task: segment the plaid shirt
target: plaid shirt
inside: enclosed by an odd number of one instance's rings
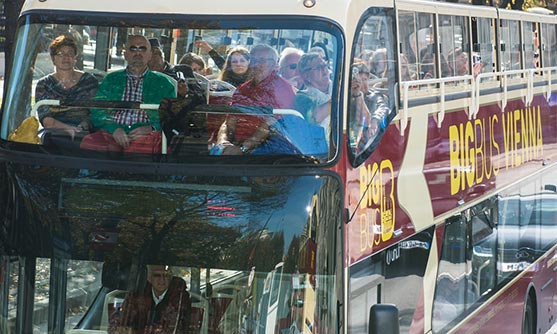
[[[142,102],[143,96],[143,85],[144,77],[147,71],[147,69],[139,76],[131,74],[129,71],[126,71],[126,78],[127,76],[126,85],[122,97],[122,101]],[[120,125],[129,126],[138,123],[149,123],[149,119],[145,110],[125,109],[121,110],[118,110],[113,113],[113,121]]]

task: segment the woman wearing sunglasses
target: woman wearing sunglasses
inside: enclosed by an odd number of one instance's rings
[[[298,91],[295,98],[295,109],[299,111],[304,115],[305,119],[324,128],[327,141],[330,137],[331,100],[332,86],[330,76],[330,71],[327,64],[323,58],[317,53],[310,52],[303,55],[298,63],[298,70],[302,79],[304,84],[304,88]]]
[[[303,85],[303,81],[300,76],[298,69],[298,63],[303,54],[303,51],[299,49],[291,47],[286,47],[281,53],[279,61],[279,75],[290,82],[296,89],[301,89]]]

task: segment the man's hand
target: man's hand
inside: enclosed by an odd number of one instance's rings
[[[184,97],[188,92],[188,88],[187,83],[183,82],[178,82],[177,84],[177,88],[178,96],[180,97]]]
[[[113,134],[113,137],[116,142],[117,143],[124,148],[126,148],[128,147],[130,143],[130,139],[124,130],[125,129],[119,128],[115,130]]]
[[[146,135],[152,132],[153,132],[153,130],[151,126],[147,125],[146,126],[142,126],[134,129],[128,134],[130,141],[136,140],[138,138],[144,135]]]

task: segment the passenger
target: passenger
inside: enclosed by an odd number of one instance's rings
[[[295,109],[301,112],[305,119],[324,128],[327,140],[330,135],[331,101],[332,86],[330,76],[330,71],[327,64],[323,58],[317,53],[310,52],[303,55],[298,64],[298,68],[304,83],[305,88],[297,92],[295,102]]]
[[[80,148],[94,150],[143,153],[160,153],[161,147],[161,129],[158,110],[141,110],[123,109],[115,110],[93,109],[92,113],[94,126],[100,130],[84,138]],[[96,96],[96,100],[117,101],[127,101],[151,104],[159,104],[163,98],[176,98],[176,86],[173,80],[165,75],[148,70],[148,62],[152,55],[149,41],[142,35],[133,35],[128,38],[126,45],[125,58],[128,64],[126,69],[113,72],[108,74],[100,85]]]
[[[252,79],[237,88],[232,99],[232,105],[258,107],[269,107],[281,109],[290,109],[294,106],[295,89],[289,82],[279,76],[276,72],[278,57],[277,51],[268,45],[257,45],[251,51],[251,60],[250,65]],[[274,123],[274,117],[267,117],[256,124],[251,125],[255,130],[249,137],[242,141],[234,140],[234,136],[239,118],[232,115],[226,119],[219,128],[215,144],[211,150],[210,155],[239,155],[248,153],[253,154],[290,154],[301,153],[297,149],[283,140],[279,135],[270,137],[271,130],[281,125]],[[282,133],[278,129],[272,133]]]
[[[405,54],[400,53],[400,62],[401,80],[403,81],[407,81],[416,80],[416,74],[410,71],[410,64],[408,59]]]
[[[141,291],[127,293],[121,309],[110,316],[108,334],[125,334],[129,333],[140,334],[161,334],[188,333],[191,314],[191,302],[185,281],[181,278],[173,276],[173,272],[168,266],[158,265],[148,265],[147,286]]]
[[[459,76],[463,75],[467,75],[470,73],[469,68],[470,70],[469,59],[468,54],[461,49],[463,48],[457,47],[449,52],[448,55],[450,71],[450,75]]]
[[[358,58],[365,63],[368,67],[369,69],[369,64],[373,55],[375,51],[373,50],[366,49],[359,54]]]
[[[295,92],[294,87],[286,80],[280,77],[276,72],[278,59],[278,55],[277,51],[268,45],[263,44],[255,46],[250,53],[251,58],[250,63],[251,79],[237,88],[232,98],[232,105],[261,106],[271,106],[275,108],[288,109],[293,107]]]
[[[351,98],[349,108],[351,134],[353,134],[352,142],[357,144],[357,151],[361,151],[370,144],[377,135],[379,130],[385,128],[390,111],[388,104],[384,95],[378,92],[369,89],[368,84],[370,77],[370,71],[364,63],[360,63],[352,65]]]
[[[378,48],[373,54],[370,60],[369,65],[369,69],[372,75],[373,75],[377,78],[383,78],[387,68],[387,48]]]
[[[224,66],[218,80],[221,80],[227,82],[237,87],[246,82],[250,77],[250,55],[249,51],[245,47],[238,46],[229,50]]]
[[[71,103],[91,99],[96,93],[98,86],[98,80],[92,75],[75,69],[77,52],[77,46],[74,40],[70,36],[63,35],[58,37],[49,45],[50,56],[55,68],[55,72],[47,75],[39,80],[36,86],[35,93],[35,97],[36,101],[48,99],[59,100]],[[38,109],[38,113],[39,119],[45,129],[52,131],[60,130],[73,138],[78,134],[84,133],[88,133],[91,128],[91,119],[89,110],[81,108],[70,108],[66,109],[56,108],[52,106],[43,106]]]
[[[301,89],[303,85],[303,81],[298,70],[298,63],[303,54],[304,54],[302,50],[296,48],[290,47],[286,47],[281,53],[279,61],[279,73],[282,77],[290,82],[296,89]]]
[[[194,72],[203,76],[207,76],[212,74],[212,72],[207,66],[205,62],[202,57],[194,53],[190,52],[188,53],[187,53],[179,60],[179,64],[185,64],[190,66]]]
[[[328,64],[329,62],[329,57],[327,48],[325,44],[321,42],[314,42],[312,46],[309,51],[310,52],[318,53],[324,61]]]
[[[157,38],[150,38],[149,41],[151,47],[151,51],[152,55],[148,63],[149,70],[159,72],[165,74],[170,77],[177,81],[177,92],[178,97],[185,97],[188,93],[188,86],[186,82],[186,76],[183,72],[179,71],[166,60],[160,42]]]
[[[216,65],[222,71],[225,67],[225,61],[226,61],[207,41],[200,39],[202,40],[198,40],[194,41],[194,45],[198,48],[204,51],[212,58]],[[228,55],[230,55],[230,52],[228,52]]]

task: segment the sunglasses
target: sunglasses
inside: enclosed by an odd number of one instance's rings
[[[315,70],[322,71],[326,69],[328,70],[328,65],[326,64],[320,64],[322,65],[318,65],[314,67],[307,68],[306,71],[311,71]]]
[[[61,52],[57,52],[56,51],[55,56],[62,57],[69,57],[71,58],[76,57],[76,54],[72,52],[67,53]]]
[[[130,51],[135,52],[145,52],[147,51],[147,47],[145,46],[131,46],[127,49]]]
[[[292,64],[287,65],[287,68],[291,70],[295,70],[297,68],[297,64],[296,63],[292,63]]]

